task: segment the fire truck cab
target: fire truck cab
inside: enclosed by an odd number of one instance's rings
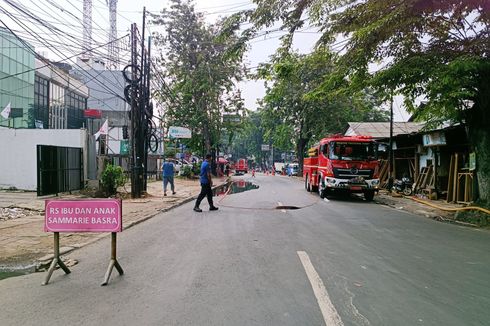
[[[322,199],[336,192],[363,193],[366,201],[372,201],[375,193],[379,187],[379,164],[377,158],[377,144],[370,136],[343,136],[339,135],[325,138],[308,150],[308,157],[304,159],[303,170],[303,176],[305,180],[305,189],[308,191],[317,191]]]

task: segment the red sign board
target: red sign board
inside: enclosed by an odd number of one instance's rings
[[[102,116],[102,111],[97,109],[88,109],[84,110],[84,117],[87,118],[95,118],[95,119],[103,117]]]
[[[44,228],[46,232],[122,232],[122,203],[120,199],[89,199],[85,200],[45,200],[45,224]]]

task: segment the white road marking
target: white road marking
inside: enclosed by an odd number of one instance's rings
[[[311,262],[311,261],[307,253],[303,251],[296,251],[302,263],[306,273],[309,280],[318,303],[324,319],[326,326],[342,326],[344,325],[337,311],[333,305],[331,301],[327,291],[322,281]]]

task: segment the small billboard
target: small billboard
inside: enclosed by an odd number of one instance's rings
[[[170,126],[172,127],[169,127],[168,136],[170,138],[191,138],[192,136],[191,130],[187,128],[174,126]]]

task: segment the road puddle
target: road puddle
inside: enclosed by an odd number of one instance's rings
[[[2,280],[8,278],[13,277],[34,273],[36,270],[34,265],[30,265],[26,266],[9,266],[11,267],[4,266],[0,266],[0,280]]]
[[[243,180],[237,180],[239,181],[234,181],[226,184],[215,189],[214,190],[214,195],[219,196],[229,195],[257,189],[259,188],[259,186],[251,182]]]

